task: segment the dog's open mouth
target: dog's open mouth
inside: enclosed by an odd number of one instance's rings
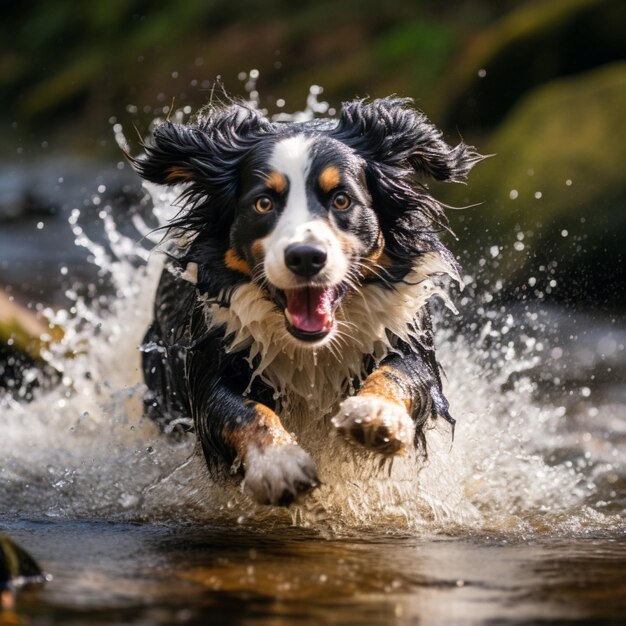
[[[319,341],[328,335],[333,329],[335,325],[335,311],[344,292],[337,287],[327,287],[307,286],[299,288],[285,290],[280,293],[280,299],[283,306],[288,330],[295,337],[304,341]]]

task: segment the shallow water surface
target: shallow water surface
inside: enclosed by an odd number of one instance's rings
[[[44,589],[21,594],[17,609],[25,623],[40,624],[354,624],[547,623],[619,623],[626,617],[626,542],[615,536],[515,539],[483,534],[456,536],[390,536],[369,533],[345,539],[325,539],[297,528],[255,529],[222,529],[214,527],[82,523],[13,523],[6,528],[18,540],[28,546],[54,578]]]

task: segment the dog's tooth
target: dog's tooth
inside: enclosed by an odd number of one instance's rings
[[[293,325],[293,321],[292,317],[287,308],[284,309],[284,314],[288,322],[292,325]]]

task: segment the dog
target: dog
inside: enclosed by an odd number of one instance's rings
[[[448,146],[439,130],[408,99],[388,98],[344,103],[337,118],[294,123],[274,122],[245,104],[233,102],[207,108],[188,124],[162,123],[142,145],[144,155],[129,160],[142,178],[158,185],[181,186],[180,212],[168,225],[165,237],[167,260],[155,296],[154,318],[144,341],[143,370],[148,391],[145,402],[147,413],[167,430],[190,417],[209,469],[242,475],[246,491],[257,503],[287,506],[320,485],[312,456],[299,445],[298,433],[307,429],[323,440],[334,430],[349,442],[384,459],[425,445],[424,424],[440,416],[455,426],[443,393],[440,369],[435,355],[428,301],[435,293],[445,297],[445,275],[458,279],[458,263],[436,235],[447,227],[443,206],[430,194],[426,180],[464,182],[473,166],[483,158],[471,145]]]

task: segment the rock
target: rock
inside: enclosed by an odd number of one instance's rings
[[[34,390],[39,387],[55,384],[59,378],[58,373],[42,359],[41,352],[48,342],[61,339],[62,332],[60,328],[49,329],[47,325],[29,310],[17,304],[0,290],[0,396],[6,392],[22,400],[32,400]]]
[[[12,346],[17,350],[28,355],[33,359],[40,359],[41,335],[48,331],[47,326],[29,310],[20,306],[0,290],[0,344]]]
[[[465,134],[476,128],[492,128],[501,121],[515,103],[531,89],[556,78],[589,70],[626,56],[626,39],[623,35],[623,25],[626,21],[626,3],[620,0],[536,0],[524,3],[470,38],[446,73],[429,108],[439,114],[437,121],[449,128],[461,128]]]
[[[23,586],[44,583],[46,578],[36,561],[24,550],[5,535],[0,534],[0,623],[5,623],[2,619],[1,611],[13,609],[13,593],[15,589]]]
[[[457,206],[483,201],[481,206],[452,214],[452,225],[473,259],[467,266],[473,266],[478,256],[494,262],[484,264],[492,277],[505,277],[513,291],[525,291],[540,295],[549,293],[565,299],[583,302],[595,298],[608,306],[625,303],[623,251],[626,234],[626,178],[623,173],[626,160],[626,63],[616,63],[579,76],[552,82],[531,92],[511,113],[481,150],[496,154],[472,172],[469,188],[450,190],[444,199]]]

